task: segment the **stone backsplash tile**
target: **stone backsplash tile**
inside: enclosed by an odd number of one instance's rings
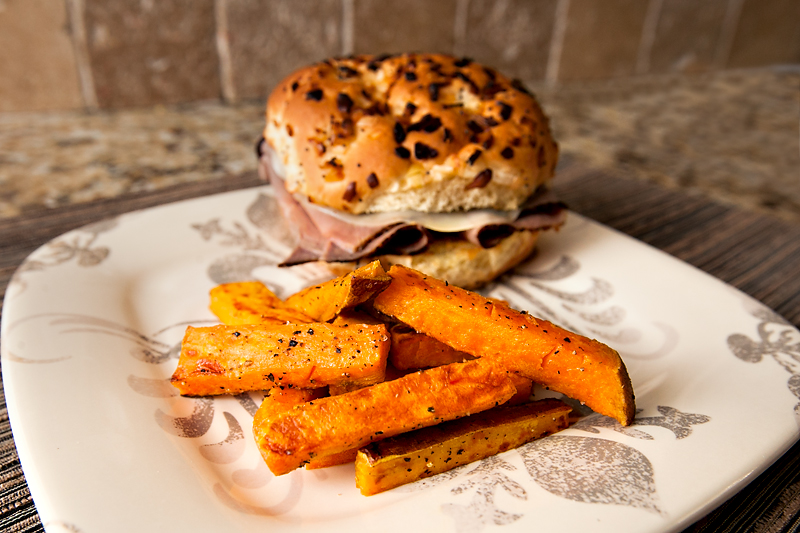
[[[253,98],[264,98],[279,81],[296,69],[324,58],[342,53],[342,9],[341,0],[276,0],[269,2],[254,0],[227,0],[228,27],[233,78],[237,96],[244,99]]]
[[[480,62],[491,65],[509,76],[527,80],[539,80],[544,78],[546,72],[557,2],[550,0],[469,0],[463,42],[459,47],[459,51]]]
[[[706,71],[714,67],[717,59],[718,47],[723,22],[730,0],[663,0],[653,38],[653,43],[649,55],[647,73],[685,72],[689,73]]]
[[[215,41],[214,0],[85,0],[85,22],[89,52],[98,102],[101,108],[115,108],[175,103],[220,97],[219,65]]]
[[[800,63],[800,0],[744,0],[739,20],[739,24],[726,66],[735,68],[740,67],[751,67],[768,64],[793,63]]]
[[[800,63],[800,0],[0,0],[0,112],[52,109],[141,107],[214,99],[232,103],[238,100],[264,99],[275,84],[294,69],[334,54],[427,51],[466,55],[528,82],[546,81],[548,86],[645,74],[690,73],[782,63]]]
[[[66,4],[51,0],[2,0],[0,4],[0,112],[80,108],[83,104],[73,50],[70,39]]]
[[[648,2],[640,0],[570,0],[562,51],[560,57],[557,80],[567,82],[625,76],[634,74]]]
[[[381,53],[426,52],[453,53],[455,42],[454,30],[457,0],[405,0],[401,1],[379,0],[353,0],[353,52],[358,53],[381,54]]]

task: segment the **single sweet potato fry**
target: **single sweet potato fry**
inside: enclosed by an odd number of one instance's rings
[[[254,424],[259,423],[264,420],[291,409],[298,405],[324,397],[327,394],[324,388],[313,389],[287,388],[274,387],[270,389],[261,404],[254,417]]]
[[[390,362],[397,368],[401,370],[429,368],[474,359],[475,357],[464,352],[456,350],[449,346],[427,335],[418,332],[404,324],[397,324],[390,329],[392,343],[389,358]]]
[[[327,395],[325,388],[318,389],[276,388],[270,389],[255,415],[253,422],[254,426],[261,425],[278,414],[292,409],[298,405],[321,398]],[[312,460],[305,465],[306,469],[316,469],[354,462],[358,449],[354,449],[340,453]]]
[[[256,443],[270,470],[276,475],[286,474],[316,457],[323,457],[357,448],[376,440],[485,410],[505,402],[515,393],[515,388],[505,372],[489,359],[448,365],[414,373],[392,381],[388,381],[338,396],[333,396],[305,403],[253,426]]]
[[[507,405],[515,405],[529,402],[533,391],[533,381],[527,378],[514,373],[508,373],[517,391],[513,397],[508,400]]]
[[[373,443],[359,450],[356,460],[356,484],[362,494],[368,496],[446,471],[522,445],[533,440],[558,431],[568,426],[568,418],[571,408],[562,402],[550,399],[514,406],[502,406],[467,417],[403,434]]]
[[[354,462],[358,452],[358,448],[352,448],[352,449],[326,456],[313,458],[307,463],[305,465],[305,469],[312,470],[326,468]]]
[[[502,409],[508,406],[522,404],[530,402],[533,384],[531,380],[510,372],[508,375],[516,389],[516,393],[506,402],[505,406],[498,407],[497,409]],[[355,462],[358,449],[355,448],[341,453],[323,457],[315,458],[305,465],[305,469],[317,469]],[[389,375],[391,366],[387,364],[387,373],[386,380],[390,379]],[[331,395],[337,394],[343,392],[332,392]],[[331,386],[332,389],[341,385]],[[398,438],[402,438],[401,434]]]
[[[395,265],[388,271],[393,282],[375,298],[373,304],[376,309],[456,349],[478,357],[490,358],[512,371],[584,403],[597,412],[614,418],[626,426],[632,423],[635,409],[632,385],[624,363],[616,351],[599,342],[563,329],[548,322],[515,310],[502,301],[488,299],[476,293],[452,286],[414,270]]]
[[[279,325],[266,324],[229,326],[225,325],[198,328],[188,327],[184,337],[178,365],[171,379],[173,385],[184,395],[207,395],[232,394],[252,390],[265,390],[278,386],[305,388],[317,388],[344,382],[355,382],[362,385],[383,381],[390,343],[386,327],[381,325],[339,327],[324,323]]]
[[[223,324],[232,325],[268,323],[280,324],[291,323],[308,323],[313,321],[310,317],[286,305],[261,282],[254,281],[223,284],[213,288],[210,292],[210,309],[220,320]]]
[[[385,322],[357,309],[346,309],[337,314],[337,315],[331,323],[335,325],[342,326],[366,324],[384,324]]]
[[[374,261],[348,274],[321,284],[307,288],[287,298],[285,302],[286,305],[311,317],[316,321],[326,322],[332,319],[343,309],[350,308],[367,301],[387,286],[391,281],[379,261]]]

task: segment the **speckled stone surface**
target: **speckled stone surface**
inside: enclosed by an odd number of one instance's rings
[[[550,115],[555,134],[561,145],[563,162],[574,161],[700,194],[757,211],[771,213],[787,220],[800,222],[800,68],[736,71],[712,74],[661,76],[562,88],[556,91],[536,91]]]
[[[800,223],[800,68],[737,71],[689,76],[681,75],[625,79],[549,89],[532,85],[550,116],[560,146],[563,164],[581,163],[693,192]],[[212,103],[88,114],[79,112],[0,114],[0,217],[8,218],[39,209],[99,199],[142,190],[153,190],[177,183],[223,177],[255,169],[254,145],[263,127],[263,102],[248,102],[233,106]]]
[[[0,217],[15,216],[40,207],[52,207],[116,196],[129,192],[152,190],[183,182],[217,178],[254,169],[256,160],[254,146],[263,128],[264,114],[261,105],[226,106],[215,103],[179,107],[144,109],[92,114],[74,112],[0,115]]]

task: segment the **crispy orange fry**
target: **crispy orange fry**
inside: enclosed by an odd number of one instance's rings
[[[325,389],[314,389],[276,388],[270,390],[268,395],[264,399],[254,418],[254,426],[266,423],[266,421],[280,413],[290,410],[298,405],[321,398],[325,396]],[[305,465],[305,469],[320,469],[354,462],[358,449],[354,448],[341,453],[319,458],[313,459]]]
[[[516,392],[508,375],[489,360],[453,364],[422,371],[345,394],[324,398],[306,403],[270,418],[258,418],[263,422],[253,425],[256,443],[270,470],[277,475],[288,473],[316,457],[323,457],[353,449],[383,438],[485,410],[505,402]]]
[[[326,392],[324,388],[310,389],[293,388],[283,387],[285,388],[276,387],[269,390],[261,404],[261,408],[257,413],[258,416],[267,417],[292,408],[297,405],[318,399],[325,396]]]
[[[261,282],[253,281],[222,284],[210,290],[210,309],[220,320],[224,324],[230,325],[272,323],[278,324],[314,322],[311,318],[301,312],[287,306]]]
[[[353,448],[342,452],[322,457],[313,458],[304,466],[308,470],[321,469],[344,464],[353,463],[355,460],[358,452],[358,448]]]
[[[403,370],[428,368],[474,359],[475,357],[464,352],[456,350],[449,346],[427,335],[415,331],[405,324],[397,324],[390,329],[392,345],[389,356],[390,362],[398,369]]]
[[[362,312],[356,309],[345,309],[338,314],[331,323],[335,325],[343,326],[355,324],[384,324],[385,322],[374,317],[364,312]]]
[[[312,324],[215,326],[200,328],[188,327],[184,338],[178,365],[171,379],[173,385],[184,395],[206,395],[231,394],[251,390],[265,390],[278,386],[305,388],[317,388],[344,382],[355,382],[362,385],[383,381],[390,343],[385,325],[372,325],[339,327],[324,323]]]
[[[507,369],[584,403],[597,412],[614,418],[626,426],[632,423],[635,409],[632,385],[624,363],[616,351],[599,342],[563,329],[548,322],[517,311],[500,301],[488,299],[476,293],[452,286],[406,267],[393,266],[388,273],[394,281],[374,299],[373,305],[376,309],[458,350],[497,361]]]
[[[351,463],[355,461],[359,450],[357,447],[343,452],[323,457],[315,458],[305,465],[305,469],[317,469]],[[497,409],[503,409],[509,406],[523,404],[530,402],[533,384],[531,380],[515,374],[509,373],[508,375],[517,390],[515,394],[505,404]],[[458,421],[466,421],[474,416],[462,418]],[[389,368],[387,365],[387,379],[389,379]],[[531,439],[536,438],[536,434],[530,434]],[[401,438],[408,434],[402,434],[395,438]],[[503,444],[494,443],[500,448]],[[480,413],[488,413],[494,409]],[[504,435],[503,438],[507,440],[508,436]],[[473,440],[478,437],[472,436]],[[357,486],[358,484],[358,473],[357,475]]]
[[[508,401],[508,405],[514,405],[529,402],[533,391],[533,381],[527,378],[514,373],[508,373],[517,390],[516,394]]]
[[[366,301],[385,288],[391,281],[379,261],[374,261],[348,274],[321,284],[307,288],[287,298],[284,304],[311,317],[316,321],[326,322],[332,319],[344,309],[353,307]]]

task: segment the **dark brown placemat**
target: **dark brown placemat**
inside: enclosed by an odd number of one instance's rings
[[[704,198],[642,182],[578,168],[567,168],[557,180],[556,190],[573,210],[663,250],[727,282],[761,301],[799,327],[800,321],[800,228],[773,218],[714,203]],[[68,230],[129,211],[209,194],[259,185],[259,180],[253,173],[219,180],[185,184],[151,193],[144,193],[28,214],[23,217],[0,221],[0,296],[4,293],[11,275],[24,258],[40,245]],[[718,531],[790,532],[800,529],[800,447],[799,443],[743,490],[706,517],[686,530],[694,533]],[[0,531],[19,532],[43,531],[19,464],[8,420],[4,393],[0,393]]]

